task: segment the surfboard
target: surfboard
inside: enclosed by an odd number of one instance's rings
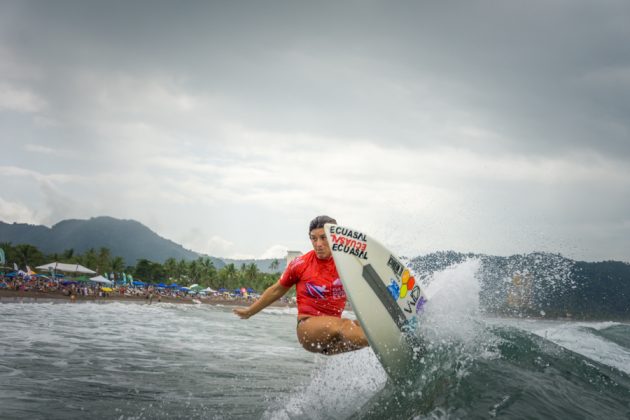
[[[326,224],[324,228],[341,281],[356,316],[365,332],[371,347],[385,370],[391,379],[398,380],[406,378],[421,353],[422,344],[413,333],[418,316],[422,312],[427,300],[420,286],[410,271],[397,256],[365,232],[333,224]]]

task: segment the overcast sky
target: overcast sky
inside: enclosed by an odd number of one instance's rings
[[[282,257],[287,249],[308,251],[307,222],[320,213],[336,217],[339,223],[360,229],[407,256],[448,249],[502,255],[546,250],[581,260],[630,260],[630,3],[626,1],[427,1],[273,2],[43,1],[1,1],[0,12],[0,221],[53,225],[61,220],[105,215],[142,222],[161,235],[194,250],[221,257]]]

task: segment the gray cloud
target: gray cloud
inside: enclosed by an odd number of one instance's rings
[[[144,75],[175,79],[182,89],[218,98],[225,113],[265,130],[305,131],[378,141],[382,139],[407,146],[429,147],[440,140],[472,149],[483,148],[486,152],[562,153],[579,148],[614,156],[629,155],[628,135],[630,51],[627,22],[630,10],[624,2],[547,3],[543,2],[523,4],[487,2],[468,4],[440,4],[357,2],[320,4],[281,2],[259,4],[190,2],[175,9],[166,3],[105,3],[65,2],[50,4],[19,3],[9,30],[17,50],[48,71],[40,87],[54,98],[57,112],[80,113],[86,99],[80,76],[98,69],[104,78],[111,74]],[[436,128],[473,123],[497,136],[482,139],[444,133],[444,138],[426,138]],[[92,82],[98,84],[98,73]]]
[[[272,226],[280,233],[285,223],[301,233],[301,222],[317,209],[374,224],[401,217],[416,217],[416,229],[406,228],[421,237],[423,224],[441,246],[497,251],[516,241],[515,250],[534,250],[541,237],[531,233],[512,235],[514,231],[547,231],[549,248],[590,241],[607,250],[596,254],[620,256],[630,203],[627,178],[630,156],[630,27],[630,6],[625,2],[498,2],[452,3],[352,1],[344,2],[185,2],[174,7],[170,2],[11,1],[0,4],[0,144],[11,153],[0,156],[0,168],[24,167],[44,177],[59,174],[44,190],[33,188],[37,201],[20,192],[4,198],[12,214],[37,214],[47,222],[68,213],[88,217],[100,211],[119,217],[135,217],[190,243],[211,243],[184,233],[202,229],[205,210],[212,221],[204,233],[213,243],[244,247],[235,237],[259,229],[260,220],[275,219]],[[275,243],[296,248],[294,232],[242,252],[261,253]],[[359,203],[348,193],[329,193],[333,184],[362,196],[366,208],[358,211],[347,203]],[[391,203],[394,191],[413,199],[407,213]],[[57,195],[86,194],[86,202],[55,201]],[[163,214],[189,214],[190,222],[170,220]],[[24,210],[37,204],[49,209],[50,216]],[[586,245],[577,254],[595,258],[595,246]],[[494,234],[479,239],[479,232],[495,227]],[[455,222],[460,232],[442,232]],[[349,164],[331,157],[338,150]],[[330,185],[310,185],[314,177]],[[158,209],[150,197],[164,200]]]

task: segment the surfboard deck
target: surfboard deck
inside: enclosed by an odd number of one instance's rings
[[[418,316],[427,300],[420,286],[411,273],[401,260],[376,240],[361,231],[333,224],[326,224],[324,228],[340,278],[353,309],[366,334],[371,347],[390,378],[397,381],[407,377],[419,355],[418,350],[423,346],[412,333]]]

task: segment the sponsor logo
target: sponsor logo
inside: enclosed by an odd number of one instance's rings
[[[332,226],[330,229],[330,233],[345,236],[352,239],[359,240],[364,242],[368,241],[366,235],[357,231],[353,231],[349,229],[338,226]]]
[[[424,296],[422,296],[420,287],[416,284],[416,280],[410,273],[408,269],[404,268],[400,280],[400,284],[394,279],[390,279],[390,284],[386,287],[394,300],[405,299],[401,306],[405,312],[418,314],[422,311],[426,300]]]
[[[398,261],[393,255],[390,255],[387,265],[390,267],[397,277],[399,279],[400,279],[402,274],[403,274],[404,268],[403,264]]]
[[[416,313],[420,313],[423,309],[425,303],[427,302],[424,296],[420,296],[416,303]]]
[[[425,297],[421,295],[421,291],[418,285],[414,285],[416,286],[409,292],[409,297],[405,304],[405,307],[403,307],[403,310],[408,313],[419,313],[423,309],[424,303],[426,303]]]
[[[307,282],[306,285],[306,290],[307,294],[313,298],[318,299],[325,299],[325,295],[327,291],[327,290],[326,286],[320,286],[316,285],[311,282]]]
[[[408,269],[405,269],[403,273],[402,274],[401,282],[400,295],[401,298],[405,298],[407,295],[408,291],[413,290],[415,285],[415,277],[411,276]]]
[[[330,235],[332,242],[331,250],[334,252],[342,252],[348,254],[353,255],[366,260],[368,259],[367,248],[367,238],[365,234],[345,228],[337,226],[330,227]]]
[[[332,284],[332,294],[334,298],[345,298],[346,296],[345,290],[341,281],[338,277]]]
[[[395,280],[391,280],[391,284],[387,286],[387,288],[394,300],[398,300],[398,299],[400,295],[400,288],[398,284]]]

